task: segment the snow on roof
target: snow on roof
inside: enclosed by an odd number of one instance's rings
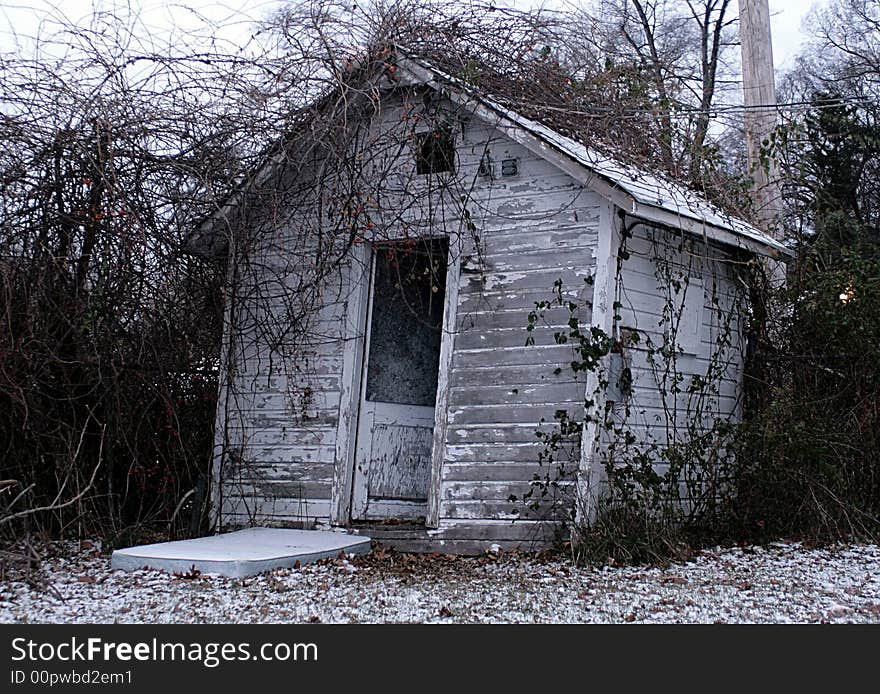
[[[411,56],[407,56],[404,60],[430,72],[440,81],[455,87],[519,128],[527,132],[630,196],[637,204],[663,210],[701,225],[714,227],[769,250],[771,255],[793,256],[792,251],[754,226],[723,211],[698,194],[670,180],[607,156],[534,120],[525,117],[482,94],[478,94],[455,78]]]

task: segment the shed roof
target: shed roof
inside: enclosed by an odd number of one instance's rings
[[[409,73],[415,81],[440,88],[446,87],[451,100],[462,103],[531,150],[558,165],[586,185],[609,198],[630,215],[647,221],[674,227],[724,243],[776,258],[793,257],[793,251],[752,225],[725,212],[697,193],[661,176],[610,157],[517,112],[506,107],[488,95],[482,94],[458,79],[415,57],[405,55],[398,60],[397,67]]]
[[[794,256],[793,251],[749,223],[725,212],[699,194],[669,179],[607,155],[505,106],[499,101],[421,59],[408,54],[398,48],[396,52],[397,81],[426,85],[443,91],[450,99],[466,108],[536,154],[546,159],[591,189],[606,197],[633,218],[677,229],[727,245],[770,257],[785,260]],[[205,249],[196,250],[208,240],[209,253],[216,253],[219,240],[210,231],[213,223],[235,204],[241,191],[227,199],[190,239],[190,248],[197,253],[206,253]],[[258,180],[270,176],[278,157],[268,157],[257,176]]]

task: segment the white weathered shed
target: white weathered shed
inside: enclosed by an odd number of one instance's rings
[[[719,378],[710,396],[713,416],[738,417],[744,345],[739,318],[746,289],[738,270],[754,256],[785,257],[789,251],[745,222],[729,217],[690,190],[603,155],[499,104],[420,60],[397,57],[394,68],[373,80],[371,106],[351,118],[361,122],[351,158],[370,162],[377,184],[371,192],[365,171],[358,171],[358,197],[341,183],[338,171],[316,192],[320,155],[281,174],[270,161],[259,181],[282,177],[293,182],[273,205],[298,208],[273,227],[264,205],[249,275],[227,316],[225,372],[218,405],[214,497],[217,519],[224,527],[255,524],[368,529],[370,536],[414,549],[465,552],[542,545],[551,539],[565,510],[550,504],[522,503],[537,478],[549,479],[544,443],[536,434],[556,426],[561,411],[582,420],[584,404],[629,419],[636,444],[674,435],[690,407],[685,388],[668,388],[647,346],[675,334],[675,372],[705,378],[708,369]],[[571,319],[567,305],[549,306],[531,332],[526,330],[529,312],[555,296],[574,303],[580,324],[597,327],[623,347],[604,358],[600,372],[572,373],[572,345],[555,337]],[[588,495],[599,488],[608,437],[595,422],[587,423],[572,466],[552,487]],[[326,225],[346,213],[360,225],[318,281],[303,282],[310,257],[328,258]],[[296,330],[270,337],[260,330],[261,321],[277,320],[270,296],[280,306],[287,292],[302,292],[306,285],[314,311],[297,313]],[[247,288],[273,285],[274,293],[261,290],[259,307]],[[623,368],[629,377],[623,394],[614,375]],[[612,382],[602,402],[595,402],[602,382]],[[353,212],[340,201],[343,191],[359,208]],[[220,216],[232,216],[240,200],[231,202]]]

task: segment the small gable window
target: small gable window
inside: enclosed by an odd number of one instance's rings
[[[419,175],[454,171],[455,152],[452,131],[448,128],[440,128],[430,131],[416,134],[416,170]]]

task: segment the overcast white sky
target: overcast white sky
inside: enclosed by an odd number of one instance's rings
[[[202,16],[225,28],[223,37],[239,41],[248,34],[247,24],[248,18],[259,18],[284,2],[277,0],[241,0],[226,2],[211,2],[207,0],[85,0],[0,0],[0,52],[17,51],[16,40],[11,28],[21,36],[33,36],[41,23],[55,16],[64,16],[74,22],[79,22],[93,13],[93,8],[106,9],[114,6],[127,5],[139,16],[144,26],[153,30],[165,31],[174,26],[184,29],[194,29],[204,25]],[[804,38],[800,24],[812,5],[823,4],[828,0],[769,0],[774,54],[777,69],[788,68]],[[528,7],[541,4],[532,0],[515,1],[509,0],[505,4]],[[546,5],[556,5],[558,1],[549,0]]]

